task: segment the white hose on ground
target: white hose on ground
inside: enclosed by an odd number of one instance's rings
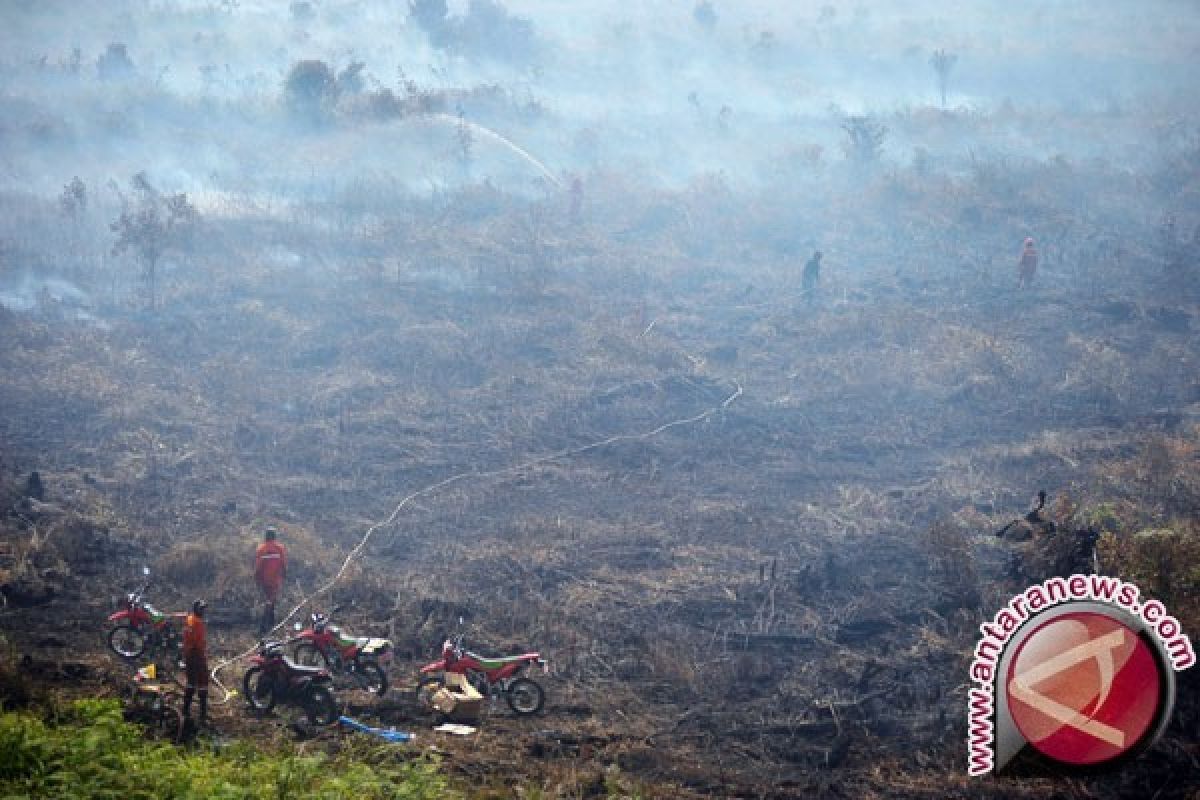
[[[618,434],[582,446],[560,450],[518,464],[489,471],[458,473],[413,492],[401,499],[386,519],[369,527],[357,545],[349,552],[339,570],[324,584],[303,599],[273,628],[260,638],[264,639],[284,627],[296,613],[313,599],[328,592],[342,577],[352,562],[362,551],[378,529],[392,524],[404,508],[414,500],[452,484],[469,478],[479,480],[514,473],[555,460],[577,455],[622,441],[642,440],[656,436],[672,428],[698,423],[727,407],[744,393],[741,384],[734,380],[736,390],[719,404],[693,416],[670,421],[648,431],[630,434]],[[214,704],[225,704],[234,694],[219,681],[218,672],[255,652],[256,646],[223,661],[211,670],[211,681],[224,693],[224,697]]]

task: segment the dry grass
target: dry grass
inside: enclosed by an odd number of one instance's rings
[[[952,221],[966,205],[1007,216],[994,171],[970,181],[871,182],[824,204],[796,189],[742,207],[717,177],[676,192],[648,189],[624,174],[589,180],[588,210],[604,223],[570,225],[546,207],[480,190],[437,211],[399,202],[369,235],[383,274],[352,254],[360,241],[336,232],[318,243],[295,221],[262,219],[249,237],[230,223],[228,257],[166,288],[172,318],[142,319],[113,312],[113,328],[95,331],[1,316],[0,400],[10,420],[3,439],[30,464],[45,455],[59,496],[79,490],[80,513],[136,546],[111,573],[148,559],[168,592],[241,606],[253,603],[252,555],[265,523],[276,523],[291,555],[290,601],[326,583],[371,524],[387,517],[401,497],[457,474],[467,478],[418,498],[375,537],[321,606],[346,602],[342,620],[351,632],[387,631],[410,662],[398,667],[400,681],[465,617],[469,642],[488,652],[541,648],[559,671],[547,681],[551,707],[535,728],[497,713],[474,741],[446,745],[471,781],[519,780],[551,797],[633,793],[644,778],[651,796],[829,792],[866,796],[967,794],[958,757],[960,696],[978,614],[1011,588],[1000,570],[1006,547],[989,536],[1046,486],[1058,525],[1106,530],[1102,561],[1159,595],[1195,630],[1195,431],[1181,426],[1148,437],[1138,415],[1183,403],[1185,379],[1159,379],[1164,363],[1195,365],[1194,343],[1184,334],[1146,332],[1147,318],[1113,319],[1068,282],[1023,299],[951,270],[963,237]],[[789,229],[808,212],[864,222],[831,231],[827,301],[810,309],[795,296],[793,258],[758,246],[757,231]],[[735,379],[746,392],[704,421],[499,475],[490,474],[559,451],[689,418],[727,398]],[[258,240],[336,249],[337,272],[275,262]],[[905,214],[915,255],[882,238],[887,192],[912,195]],[[82,526],[61,526],[49,538],[63,556],[86,545]],[[574,744],[525,759],[531,748],[557,738]],[[1032,796],[1048,786],[1030,781],[1004,789]],[[1113,786],[1097,780],[1078,790],[1103,797]],[[1144,288],[1127,278],[1112,289],[1133,294]],[[92,480],[63,476],[84,464]],[[5,520],[4,542],[19,535]]]

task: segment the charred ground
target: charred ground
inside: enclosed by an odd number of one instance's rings
[[[912,258],[827,276],[819,302],[809,305],[797,290],[799,259],[741,249],[697,227],[697,196],[642,197],[638,225],[570,221],[564,203],[466,191],[433,215],[414,207],[404,223],[374,229],[370,254],[338,258],[364,241],[363,231],[248,215],[210,216],[150,311],[108,301],[84,315],[53,301],[28,314],[0,310],[0,384],[5,608],[0,623],[19,661],[54,691],[110,692],[128,670],[103,655],[102,618],[143,562],[159,577],[153,599],[173,608],[203,594],[214,605],[215,652],[231,655],[252,643],[250,555],[262,524],[280,525],[294,561],[291,601],[325,583],[372,525],[388,517],[402,497],[461,475],[416,499],[374,536],[321,606],[344,603],[347,628],[393,636],[402,657],[392,675],[399,692],[461,615],[479,649],[540,648],[555,665],[545,716],[528,722],[493,713],[474,740],[441,742],[450,768],[477,787],[540,786],[559,796],[641,792],[654,796],[893,796],[1093,794],[1187,796],[1196,765],[1194,681],[1179,692],[1184,703],[1167,738],[1130,771],[1064,783],[1040,770],[980,785],[965,780],[965,686],[977,625],[1021,585],[1008,576],[1008,546],[990,536],[1046,486],[1061,527],[1100,529],[1105,570],[1143,581],[1197,632],[1196,612],[1197,309],[1193,286],[1161,273],[1151,243],[1110,259],[1050,261],[1032,292],[1010,289],[1009,273],[963,272]],[[236,701],[218,712],[218,725],[240,736],[279,738],[278,728],[246,719]],[[414,708],[396,700],[360,712],[421,730]],[[30,470],[45,482],[44,500],[22,498]],[[928,230],[936,260],[954,232]],[[616,203],[602,185],[594,203]]]

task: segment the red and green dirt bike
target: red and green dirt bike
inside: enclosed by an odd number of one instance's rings
[[[319,667],[297,665],[285,657],[282,642],[261,640],[250,660],[251,666],[243,676],[243,687],[248,704],[254,712],[269,713],[278,703],[290,703],[301,706],[311,724],[324,726],[333,724],[338,719],[338,705],[332,690],[332,678],[326,670]]]
[[[535,714],[543,708],[545,700],[544,690],[536,681],[522,674],[529,668],[536,666],[541,668],[544,674],[548,672],[548,664],[536,651],[508,657],[488,658],[464,649],[462,645],[462,632],[443,643],[442,658],[421,668],[421,676],[416,689],[416,703],[424,710],[433,710],[433,697],[445,683],[445,672],[462,674],[481,695],[492,697],[503,696],[510,708],[519,715]]]
[[[150,584],[148,578],[139,589],[125,595],[123,608],[107,617],[111,626],[107,634],[108,647],[116,654],[127,659],[139,659],[148,652],[161,650],[177,658],[181,643],[181,631],[186,612],[161,612],[146,601],[144,596]],[[143,567],[143,576],[149,576],[149,570]]]
[[[294,645],[293,660],[300,665],[321,667],[336,675],[349,677],[357,687],[381,696],[387,691],[388,683],[386,669],[393,659],[392,643],[386,638],[354,637],[344,634],[338,626],[330,624],[328,615],[314,610],[310,615],[310,626],[304,629],[298,621],[294,627],[297,635],[289,642]]]

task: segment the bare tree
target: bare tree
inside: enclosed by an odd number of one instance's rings
[[[956,54],[949,53],[943,49],[934,50],[929,62],[936,74],[939,89],[942,109],[946,107],[946,97],[949,77],[958,59]]]
[[[86,211],[87,205],[87,195],[86,184],[76,175],[72,181],[65,185],[59,199],[60,208],[65,215],[72,219],[76,219]]]
[[[160,260],[167,249],[183,244],[198,216],[198,212],[189,202],[185,193],[164,196],[150,184],[144,173],[138,173],[130,180],[137,199],[132,202],[118,190],[123,208],[119,217],[109,227],[118,236],[112,251],[115,256],[127,251],[133,252],[142,268],[141,276],[146,286],[150,308],[157,305],[157,271]]]
[[[865,115],[849,115],[842,121],[841,126],[848,136],[848,140],[844,145],[847,155],[850,159],[859,163],[871,163],[877,161],[882,153],[882,146],[888,131],[886,126]]]

